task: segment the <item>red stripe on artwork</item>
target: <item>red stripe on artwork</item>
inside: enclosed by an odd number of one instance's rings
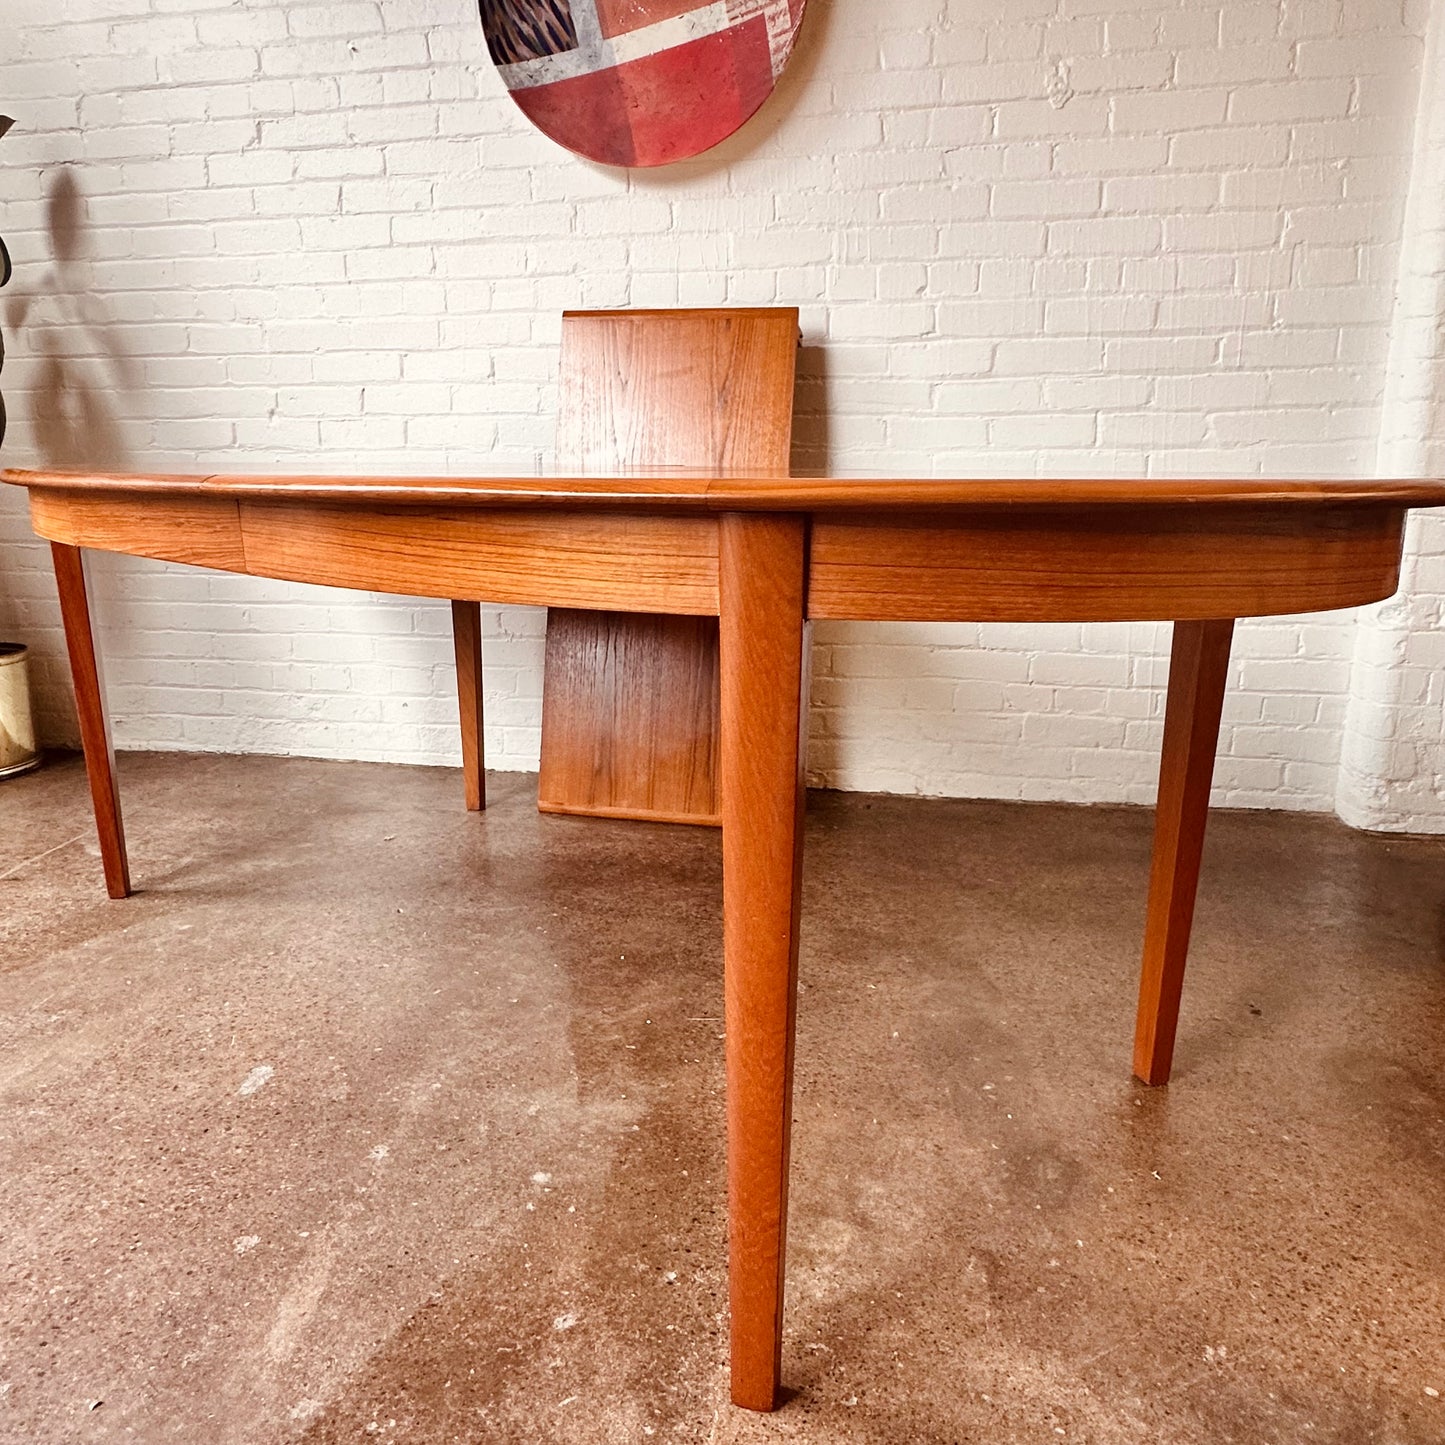
[[[538,128],[568,149],[608,165],[655,166],[694,156],[728,137],[766,100],[774,85],[766,25],[761,16],[740,25],[606,70],[512,92],[513,98]]]
[[[551,139],[570,150],[594,160],[621,166],[637,166],[627,115],[625,93],[617,66],[548,84],[511,91],[512,98],[528,118]]]
[[[637,154],[652,157],[639,163],[655,165],[693,156],[726,138],[760,107],[772,92],[774,82],[766,22],[761,16],[722,32],[681,46],[653,58],[664,63],[653,71],[639,70],[628,82]]]

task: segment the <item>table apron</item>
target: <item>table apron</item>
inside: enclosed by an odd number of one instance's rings
[[[1406,512],[1398,506],[1290,504],[1042,510],[1034,507],[958,513],[818,514],[811,519],[806,615],[815,619],[947,621],[1147,621],[1282,615],[1344,608],[1389,598],[1398,586]],[[30,507],[36,532],[53,541],[271,578],[389,593],[511,604],[708,616],[719,614],[718,516],[583,509],[444,509],[259,501],[223,497],[103,494],[33,488]]]
[[[695,615],[718,615],[718,521],[716,517],[560,509],[441,509],[261,502],[217,497],[113,496],[32,489],[31,520],[37,533],[53,541],[270,578],[398,594],[515,604]]]
[[[1397,590],[1406,513],[1400,507],[1289,506],[1155,507],[1044,511],[1033,508],[957,515],[815,515],[811,537],[807,611],[814,619],[949,621],[1148,621],[1272,616],[1335,609],[1381,600]]]

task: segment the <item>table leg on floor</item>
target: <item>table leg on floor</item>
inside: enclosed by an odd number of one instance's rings
[[[451,604],[460,717],[465,799],[467,811],[485,810],[481,627],[479,602],[453,600]]]
[[[108,894],[115,899],[128,897],[131,889],[113,751],[99,659],[94,642],[87,591],[85,561],[80,548],[52,542],[51,549],[73,679],[80,730],[88,774]]]
[[[1159,1085],[1169,1080],[1201,860],[1234,620],[1178,621],[1174,626],[1134,1055],[1134,1074],[1145,1083]]]
[[[804,520],[798,517],[726,515],[721,522],[721,772],[723,839],[732,1396],[737,1405],[766,1412],[777,1404],[780,1373],[804,790],[802,776],[806,649],[804,617]]]

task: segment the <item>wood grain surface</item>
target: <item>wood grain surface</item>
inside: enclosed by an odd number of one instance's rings
[[[491,475],[448,477],[124,473],[120,472],[0,470],[0,481],[28,487],[101,493],[197,496],[430,507],[635,509],[639,507],[665,511],[772,511],[801,512],[1006,510],[1075,508],[1131,510],[1140,506],[1191,507],[1211,504],[1420,507],[1445,506],[1445,479],[1101,478],[1065,479],[1005,478],[926,478],[790,474],[785,466],[751,469],[732,463],[724,476],[716,466],[676,466],[662,464],[606,467],[586,474],[563,464],[537,475],[499,468]]]
[[[1233,619],[1176,622],[1173,636],[1134,1054],[1134,1074],[1147,1084],[1166,1084],[1170,1074],[1203,847],[1234,624]]]
[[[707,469],[714,474],[740,468],[788,470],[799,315],[795,308],[729,309],[569,312],[563,317],[557,463],[582,471],[659,466]],[[668,628],[629,615],[572,609],[552,612],[547,633],[539,806],[545,811],[709,824],[717,823],[717,628],[711,621]]]
[[[254,575],[416,595],[538,605],[588,606],[717,616],[717,518],[705,516],[648,516],[610,511],[478,511],[242,500],[227,496],[98,492],[35,487],[30,493],[32,527],[47,540]]]
[[[474,601],[454,600],[451,605],[463,763],[464,806],[470,811],[483,811],[486,805],[483,732],[484,710],[482,679],[482,646],[480,604]]]
[[[646,517],[620,513],[568,511],[482,513],[458,510],[426,510],[246,502],[240,508],[247,571],[257,575],[392,593],[502,603],[717,615],[717,521],[704,517]]]
[[[94,644],[84,557],[78,547],[52,542],[51,551],[70,663],[80,730],[108,894],[115,900],[131,894],[130,873],[100,659]]]
[[[730,1246],[732,1400],[755,1411],[775,1408],[780,1380],[804,799],[803,780],[807,649],[804,618],[805,526],[800,518],[731,516],[723,519],[721,629],[725,998]]]
[[[660,822],[719,823],[718,776],[718,623],[709,618],[553,610],[549,617],[542,724],[544,740],[539,775],[539,806],[543,811],[646,819]]]
[[[0,473],[0,481],[51,491],[85,492],[92,495],[212,497],[258,501],[309,502],[396,507],[558,508],[629,509],[643,506],[685,511],[708,511],[707,490],[713,479],[712,471],[652,468],[631,475],[537,475],[505,469],[484,477],[369,476],[122,473],[9,470]]]
[[[123,553],[242,573],[246,570],[238,500],[223,496],[172,494],[126,494],[109,491],[57,490],[36,486],[30,490],[31,521],[36,534],[55,542],[97,550]]]
[[[1394,507],[1275,506],[1139,506],[1130,511],[1076,510],[814,518],[810,551],[808,615],[816,619],[1026,621],[1173,620],[1284,614],[1345,607],[1390,596],[1398,583],[1405,513]]]
[[[564,312],[556,466],[588,473],[679,467],[718,475],[747,468],[787,476],[790,454],[795,366],[799,329],[796,307]]]
[[[1167,508],[1235,504],[1268,507],[1281,503],[1307,506],[1356,504],[1403,507],[1445,505],[1445,481],[1433,479],[1392,479],[1142,478],[913,478],[877,476],[731,476],[719,477],[707,490],[706,503],[711,509],[822,512],[861,511],[1054,510],[1079,508],[1129,511],[1156,504]]]

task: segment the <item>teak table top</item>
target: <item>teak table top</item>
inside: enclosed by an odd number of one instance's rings
[[[30,488],[32,525],[51,542],[108,889],[117,898],[131,891],[83,562],[83,548],[123,552],[260,576],[453,599],[521,604],[719,617],[732,1399],[753,1409],[773,1409],[779,1394],[801,862],[807,621],[816,618],[988,621],[1172,620],[1174,629],[1134,1056],[1135,1074],[1152,1085],[1169,1079],[1234,619],[1335,609],[1385,599],[1398,587],[1407,508],[1445,505],[1445,482],[1433,480],[1107,479],[897,479],[651,470],[630,475],[501,474],[466,478],[194,476],[8,471],[2,480]],[[479,693],[479,635],[458,639],[459,670]]]
[[[221,496],[239,499],[366,503],[399,506],[493,507],[534,506],[640,507],[710,512],[742,511],[803,512],[988,509],[1001,507],[1074,508],[1140,506],[1327,504],[1420,507],[1445,505],[1445,482],[1423,479],[1297,478],[909,478],[843,471],[819,474],[732,470],[725,475],[689,468],[640,470],[581,475],[555,470],[532,474],[501,470],[485,475],[449,477],[126,473],[20,470],[0,471],[0,480],[33,489],[168,496]]]

